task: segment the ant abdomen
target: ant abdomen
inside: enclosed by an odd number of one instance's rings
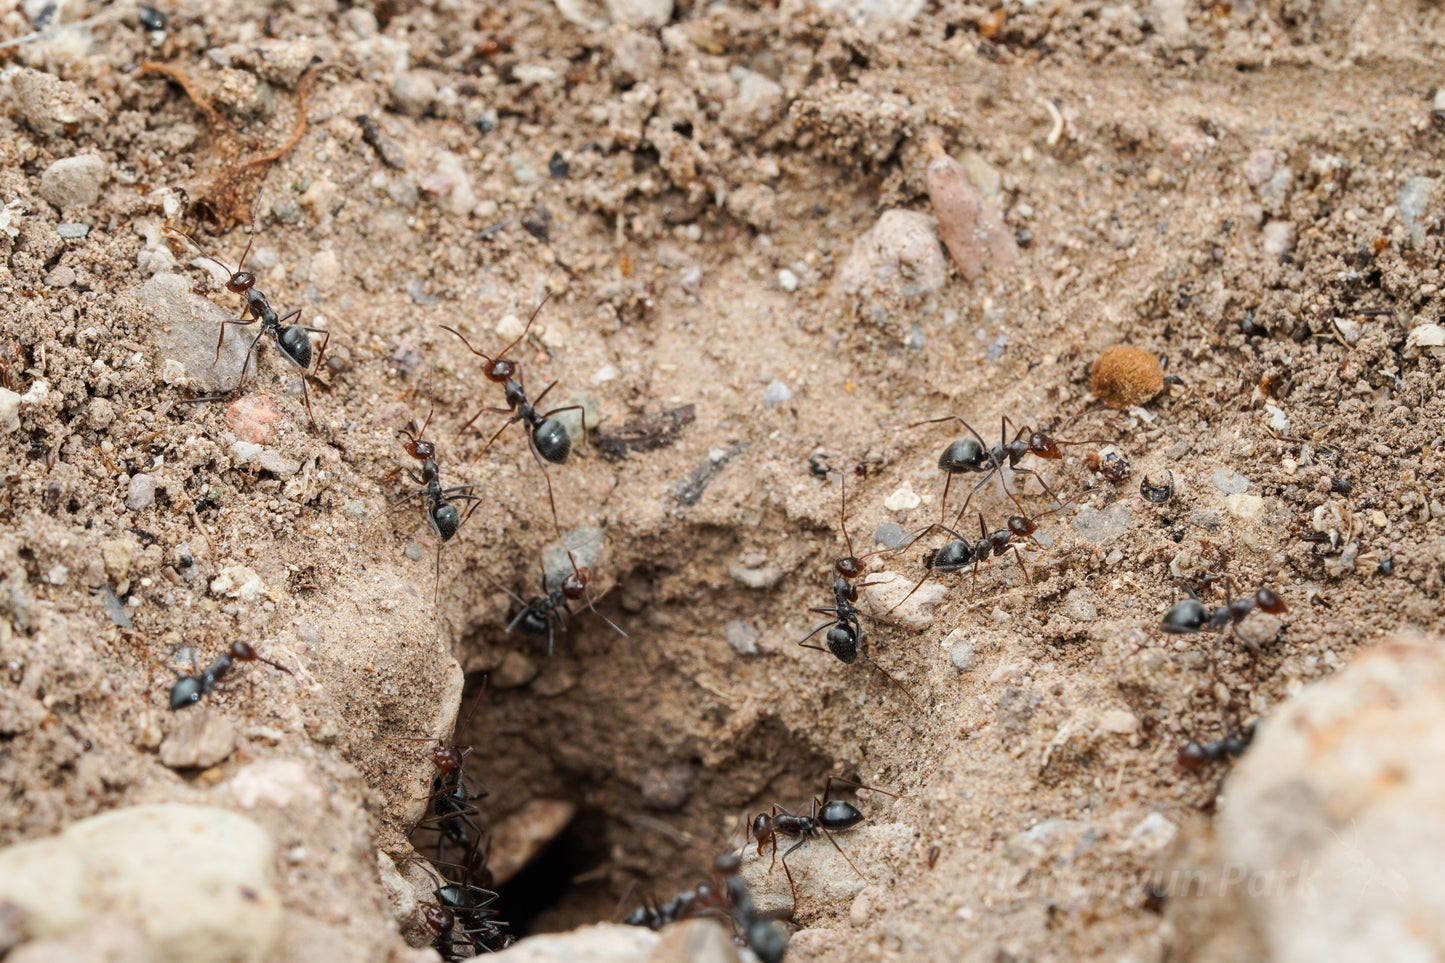
[[[429,515],[434,531],[444,542],[449,540],[455,535],[461,524],[461,512],[455,504],[447,503],[435,508]]]
[[[818,814],[818,820],[826,828],[830,830],[842,830],[850,828],[862,822],[864,818],[862,812],[848,802],[841,800],[832,800],[824,804]]]
[[[571,450],[571,439],[566,427],[555,418],[545,418],[537,424],[533,434],[534,442],[539,453],[550,463],[561,464],[565,462]]]
[[[204,691],[203,683],[200,677],[188,676],[179,679],[173,686],[170,692],[170,709],[175,711],[198,702]]]
[[[974,554],[972,546],[968,542],[955,539],[948,542],[940,548],[927,551],[924,556],[924,565],[926,569],[942,572],[958,571],[964,568],[972,561]]]
[[[1208,619],[1208,613],[1204,605],[1195,598],[1187,598],[1178,602],[1170,608],[1162,620],[1161,627],[1164,632],[1170,634],[1188,634],[1198,632]]]
[[[988,454],[976,439],[964,438],[949,444],[939,459],[939,468],[946,473],[953,474],[982,471],[989,466]]]
[[[289,358],[302,368],[309,368],[312,360],[312,343],[308,334],[305,329],[298,325],[290,325],[280,332],[278,339],[279,345]]]
[[[859,651],[859,642],[858,635],[850,626],[840,623],[830,628],[826,635],[826,643],[829,650],[837,658],[846,664],[852,664],[857,658]]]

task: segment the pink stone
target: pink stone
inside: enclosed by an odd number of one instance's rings
[[[267,444],[274,436],[276,423],[282,419],[282,411],[268,396],[257,394],[243,396],[228,407],[225,417],[228,424],[238,440],[254,444]]]

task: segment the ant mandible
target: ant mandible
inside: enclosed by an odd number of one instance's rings
[[[246,305],[241,318],[222,320],[213,366],[218,364],[227,326],[247,326],[260,322],[260,330],[247,349],[236,391],[244,387],[247,368],[262,337],[271,336],[284,357],[303,371],[301,379],[303,398],[312,426],[316,426],[306,380],[313,372],[313,348],[310,335],[314,333],[321,336],[321,342],[315,353],[315,367],[318,371],[330,338],[328,330],[288,322],[300,316],[302,309],[298,308],[283,316],[278,316],[265,295],[255,287],[257,279],[254,273],[244,270],[244,263],[255,237],[253,232],[235,272],[218,259],[204,252],[192,237],[168,225],[166,230],[186,239],[200,252],[202,257],[215,263],[230,275],[225,284],[226,290],[245,297]],[[208,401],[216,398],[197,398],[193,401]]]
[[[826,781],[822,798],[813,797],[809,814],[794,814],[775,803],[769,812],[760,812],[749,822],[749,840],[756,840],[758,857],[762,855],[764,844],[772,843],[772,860],[770,871],[778,860],[778,837],[797,839],[782,855],[781,860],[796,903],[796,887],[786,858],[809,840],[825,836],[861,878],[867,879],[838,844],[832,834],[855,827],[866,818],[857,807],[843,800],[829,800],[832,786],[837,783],[884,794],[897,799],[900,795],[830,775]]]
[[[860,654],[905,695],[913,705],[918,706],[910,692],[868,654],[860,618],[867,618],[880,622],[884,621],[857,608],[858,586],[853,582],[866,572],[865,559],[889,550],[882,549],[860,556],[855,554],[846,525],[846,475],[842,475],[840,485],[840,525],[848,554],[834,561],[833,606],[813,607],[807,611],[832,615],[832,619],[816,626],[797,643],[802,647],[829,652],[846,664],[854,663]],[[826,629],[825,646],[808,641]]]
[[[1047,494],[1062,506],[1062,502],[1038,473],[1018,466],[1022,458],[1031,454],[1043,459],[1054,460],[1063,458],[1062,447],[1100,443],[1095,441],[1063,442],[1042,431],[1036,431],[1027,425],[1021,426],[1011,441],[1007,440],[1010,422],[1007,416],[1002,416],[1000,442],[990,447],[972,426],[959,416],[950,415],[915,423],[907,427],[957,420],[972,436],[956,440],[947,446],[938,461],[939,468],[946,473],[945,487],[940,508],[940,523],[946,518],[946,504],[952,477],[957,474],[979,474],[983,476],[973,487],[954,519],[955,527],[966,511],[974,493],[996,475],[1005,472],[1005,483],[1009,474],[1033,475]],[[1004,490],[1017,505],[1017,498],[1005,485]]]
[[[253,646],[243,641],[232,642],[227,652],[218,657],[205,670],[194,675],[179,677],[170,690],[169,701],[171,710],[176,711],[197,703],[203,696],[215,690],[224,677],[231,671],[237,662],[260,661],[288,674],[292,674],[291,670],[273,661],[258,655]]]
[[[407,468],[406,473],[411,480],[424,487],[401,498],[393,505],[393,509],[415,498],[423,498],[423,512],[438,540],[436,555],[436,578],[434,592],[434,605],[439,598],[440,562],[443,545],[450,540],[484,499],[471,493],[474,487],[468,484],[444,488],[441,483],[434,443],[423,438],[434,411],[429,410],[426,421],[418,428],[413,420],[412,425],[397,432],[408,439],[403,445],[404,450],[414,459],[421,463],[421,472]],[[464,514],[456,503],[462,501],[472,502]]]
[[[1281,614],[1288,611],[1285,602],[1272,590],[1261,587],[1252,594],[1236,599],[1227,599],[1226,604],[1210,610],[1202,604],[1192,587],[1185,583],[1184,588],[1190,597],[1175,603],[1161,620],[1161,629],[1168,634],[1194,634],[1210,631],[1216,631],[1220,639],[1227,628],[1254,653],[1260,650],[1259,642],[1243,633],[1239,625],[1256,608],[1271,614]]]
[[[474,348],[458,330],[444,324],[442,328],[458,337],[471,353],[484,359],[483,373],[488,380],[503,387],[507,408],[483,407],[458,430],[465,431],[485,412],[507,413],[511,415],[489,440],[478,455],[484,454],[512,423],[521,422],[527,435],[529,447],[544,475],[557,536],[562,537],[552,486],[546,463],[563,464],[571,451],[572,441],[566,427],[554,416],[567,411],[583,411],[582,405],[569,405],[538,414],[536,407],[558,382],[552,381],[534,401],[527,396],[520,362],[514,362],[506,358],[507,353],[523,341],[539,313],[550,299],[550,293],[533,312],[521,334],[494,357]]]

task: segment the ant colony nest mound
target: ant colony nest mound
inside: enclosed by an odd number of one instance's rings
[[[503,2],[249,5],[21,4],[0,19],[0,776],[0,956],[269,960],[707,960],[1236,959],[1349,945],[1351,959],[1445,948],[1415,921],[1440,915],[1438,778],[1445,384],[1435,337],[1441,252],[1434,61],[1445,27],[1427,6],[1377,16],[1252,4],[1114,10],[1016,5]],[[1287,805],[1302,785],[1352,831]]]

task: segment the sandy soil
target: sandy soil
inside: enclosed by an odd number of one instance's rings
[[[0,119],[0,292],[0,364],[21,405],[0,454],[0,662],[0,843],[46,835],[83,816],[137,802],[194,798],[248,759],[300,759],[333,783],[376,848],[401,853],[433,771],[410,738],[442,734],[492,676],[464,733],[489,828],[540,798],[571,801],[578,814],[500,904],[524,932],[609,918],[634,880],[663,897],[696,881],[747,810],[804,804],[834,773],[903,794],[866,800],[870,824],[842,842],[874,885],[849,901],[798,894],[794,958],[1160,958],[1189,948],[1145,885],[1170,848],[1141,824],[1206,831],[1224,764],[1180,772],[1181,746],[1238,731],[1390,629],[1439,630],[1445,554],[1441,362],[1406,336],[1439,315],[1440,203],[1401,204],[1410,177],[1439,177],[1441,128],[1431,111],[1445,26],[1430,4],[928,5],[911,23],[879,24],[795,4],[682,4],[665,29],[580,29],[542,0],[489,4],[292,4],[259,20],[225,1],[171,5],[165,33],[144,31],[133,11],[71,3],[62,21],[114,11],[92,26],[2,51],[13,96]],[[942,580],[948,591],[910,627],[867,624],[872,651],[918,705],[874,671],[796,646],[828,602],[844,474],[854,548],[871,551],[880,524],[915,528],[939,517],[940,453],[958,426],[909,424],[958,414],[993,441],[1001,416],[1083,441],[1058,462],[1025,461],[1069,502],[1023,550],[1030,581],[1008,557]],[[854,243],[890,207],[929,212],[923,139],[931,131],[955,157],[975,152],[1022,247],[1015,268],[909,296],[902,284],[856,299],[829,286]],[[495,353],[550,294],[515,359],[544,405],[595,404],[602,430],[550,474],[562,528],[602,527],[591,542],[598,614],[579,607],[555,643],[503,630],[537,586],[554,525],[542,476],[515,425],[485,452],[501,398],[443,323]],[[282,413],[269,430],[224,403],[185,403],[240,374],[234,351],[213,375],[206,363],[218,327],[191,290],[234,318],[242,306],[189,247],[161,232],[176,187],[193,202],[178,223],[227,265],[242,256],[256,187],[262,185],[249,266],[274,305],[331,334],[308,420],[293,370],[269,343],[252,386]],[[240,638],[295,674],[250,665],[202,706],[237,722],[237,752],[204,772],[163,765],[169,684]],[[1246,623],[1267,645],[1160,633],[1159,618],[1202,571],[1277,590],[1289,612]],[[382,891],[366,863],[332,887],[317,866],[289,867],[287,901],[380,959],[400,943],[389,920],[360,922]],[[397,430],[432,411],[442,479],[483,499],[442,556],[416,501],[386,512],[411,486]],[[1089,396],[1090,363],[1118,341],[1165,356],[1171,387],[1143,409],[1103,410]],[[45,179],[54,161],[85,153],[105,161],[98,197],[61,209]],[[694,406],[654,449],[608,456],[629,419]],[[870,569],[918,577],[921,549],[869,559]],[[972,502],[996,527],[1013,508],[990,484]],[[283,157],[250,166],[297,130],[298,86],[305,87],[306,129]],[[1130,465],[1112,480],[1087,466],[1107,441]],[[1140,481],[1170,472],[1176,491],[1161,505],[1140,498]],[[148,60],[184,73],[213,116],[167,76],[138,70]],[[1022,481],[1030,513],[1053,507],[1036,483]],[[923,498],[911,511],[883,504],[905,485]],[[12,9],[0,37],[30,31]],[[268,451],[235,446],[255,430]],[[764,406],[774,380],[792,395]]]

